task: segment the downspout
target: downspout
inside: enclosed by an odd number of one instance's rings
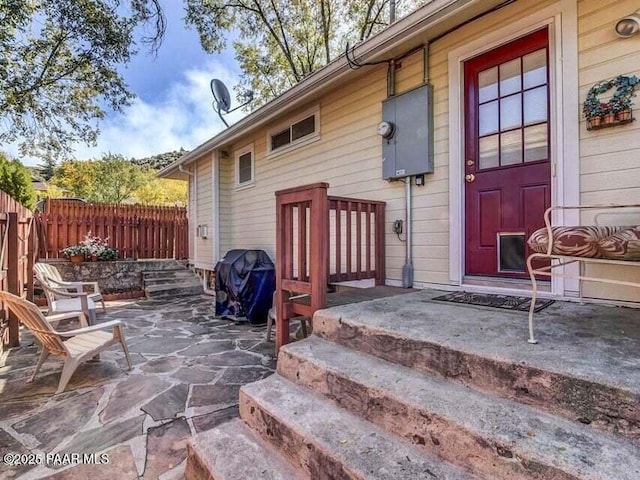
[[[188,213],[193,213],[188,220],[196,220],[197,216],[198,187],[197,184],[197,165],[196,163],[195,173],[189,170],[185,169],[183,164],[178,165],[178,170],[183,173],[189,176],[193,181],[193,197],[195,200],[195,204],[194,211],[190,212],[190,208],[188,208]],[[194,233],[194,242],[193,240],[194,250],[193,254],[194,262],[194,266],[197,259],[197,239]],[[189,204],[191,204],[191,189],[189,189]],[[195,223],[192,224],[195,226]]]

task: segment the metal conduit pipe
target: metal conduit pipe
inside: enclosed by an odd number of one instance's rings
[[[405,264],[402,270],[402,288],[412,288],[413,284],[412,244],[412,181],[411,177],[405,177],[406,205],[406,243],[405,241],[406,257]]]

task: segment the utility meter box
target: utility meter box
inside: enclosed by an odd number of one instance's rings
[[[389,98],[383,101],[382,108],[382,122],[378,132],[382,135],[382,167],[383,179],[391,180],[421,174],[434,172],[433,141],[433,87],[427,84],[404,93]]]

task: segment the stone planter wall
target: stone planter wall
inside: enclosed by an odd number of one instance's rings
[[[175,260],[126,260],[95,262],[85,262],[78,264],[74,264],[67,260],[58,259],[42,260],[55,266],[66,281],[75,281],[98,282],[101,291],[106,294],[114,294],[134,292],[143,292],[142,272],[147,271],[169,270],[183,268],[186,262]]]

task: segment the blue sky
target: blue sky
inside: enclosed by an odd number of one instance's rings
[[[232,86],[238,82],[240,73],[231,45],[220,54],[206,54],[201,47],[196,30],[185,28],[182,0],[163,0],[167,21],[166,37],[156,58],[142,51],[126,66],[121,69],[123,77],[137,97],[123,113],[118,114],[111,112],[99,125],[101,132],[97,147],[91,148],[79,143],[75,149],[75,158],[80,159],[96,158],[107,152],[122,154],[127,157],[143,157],[183,148],[192,149],[222,130],[224,126],[212,109],[213,98],[208,84],[212,78],[219,78],[225,82],[233,94]],[[6,150],[13,156],[18,156],[17,148],[11,147]],[[38,160],[22,159],[27,164],[37,164]],[[236,121],[242,114],[238,112],[230,121]]]

